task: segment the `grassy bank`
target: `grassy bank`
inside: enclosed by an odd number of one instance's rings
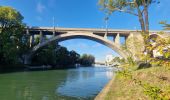
[[[151,67],[151,68],[136,70],[132,71],[128,71],[118,72],[112,85],[110,90],[107,94],[105,98],[105,100],[170,100],[170,68],[166,67]]]

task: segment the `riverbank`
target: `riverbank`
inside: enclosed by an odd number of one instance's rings
[[[135,99],[144,100],[158,99],[169,100],[170,98],[170,68],[166,67],[153,67],[145,69],[130,71],[124,71],[117,73],[113,82],[111,82],[111,85],[105,87],[110,90],[106,92],[108,93],[103,92],[98,95],[102,96],[102,99],[95,99],[98,100],[137,100]],[[97,96],[96,98],[98,98]]]
[[[104,100],[107,94],[111,88],[115,78],[113,77],[105,86],[95,98],[94,100]]]
[[[81,67],[90,67],[94,65],[92,65],[87,66],[78,64],[73,65],[69,65],[66,67],[62,65],[53,66],[47,65],[38,65],[40,66],[36,65],[30,65],[18,64],[16,65],[0,65],[0,74],[3,73],[17,72],[32,71],[40,71],[44,70],[42,71],[47,70],[58,70],[69,69]]]

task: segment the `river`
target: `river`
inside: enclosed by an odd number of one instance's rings
[[[0,100],[93,100],[96,95],[97,95],[113,76],[116,69],[115,69],[108,67],[80,67],[78,68],[71,69],[57,70],[39,71],[19,72],[10,73],[0,74]]]

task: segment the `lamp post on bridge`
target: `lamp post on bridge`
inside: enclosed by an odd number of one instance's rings
[[[55,18],[53,16],[53,36],[54,38],[56,34],[55,27]],[[55,46],[58,46],[58,42],[54,43],[57,45]]]
[[[107,38],[108,30],[108,23],[109,17],[107,16],[103,19],[105,20],[105,24],[106,32],[104,36],[104,38]]]
[[[55,35],[55,24],[54,26],[55,22],[55,18],[53,16],[53,38]]]

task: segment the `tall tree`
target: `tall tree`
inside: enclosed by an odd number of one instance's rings
[[[24,24],[22,23],[23,17],[19,12],[14,9],[10,7],[4,6],[0,6],[0,64],[5,64],[16,63],[18,59],[17,59],[19,51],[22,50],[21,46],[23,41],[22,40],[23,35],[22,33],[24,29]]]
[[[143,32],[146,37],[144,38],[145,44],[147,44],[149,39],[148,35],[149,33],[149,15],[148,11],[149,7],[152,3],[159,3],[159,1],[157,0],[99,0],[99,5],[101,5],[102,9],[103,10],[108,14],[110,14],[116,11],[123,12],[133,15],[138,17],[140,24],[142,32]]]

